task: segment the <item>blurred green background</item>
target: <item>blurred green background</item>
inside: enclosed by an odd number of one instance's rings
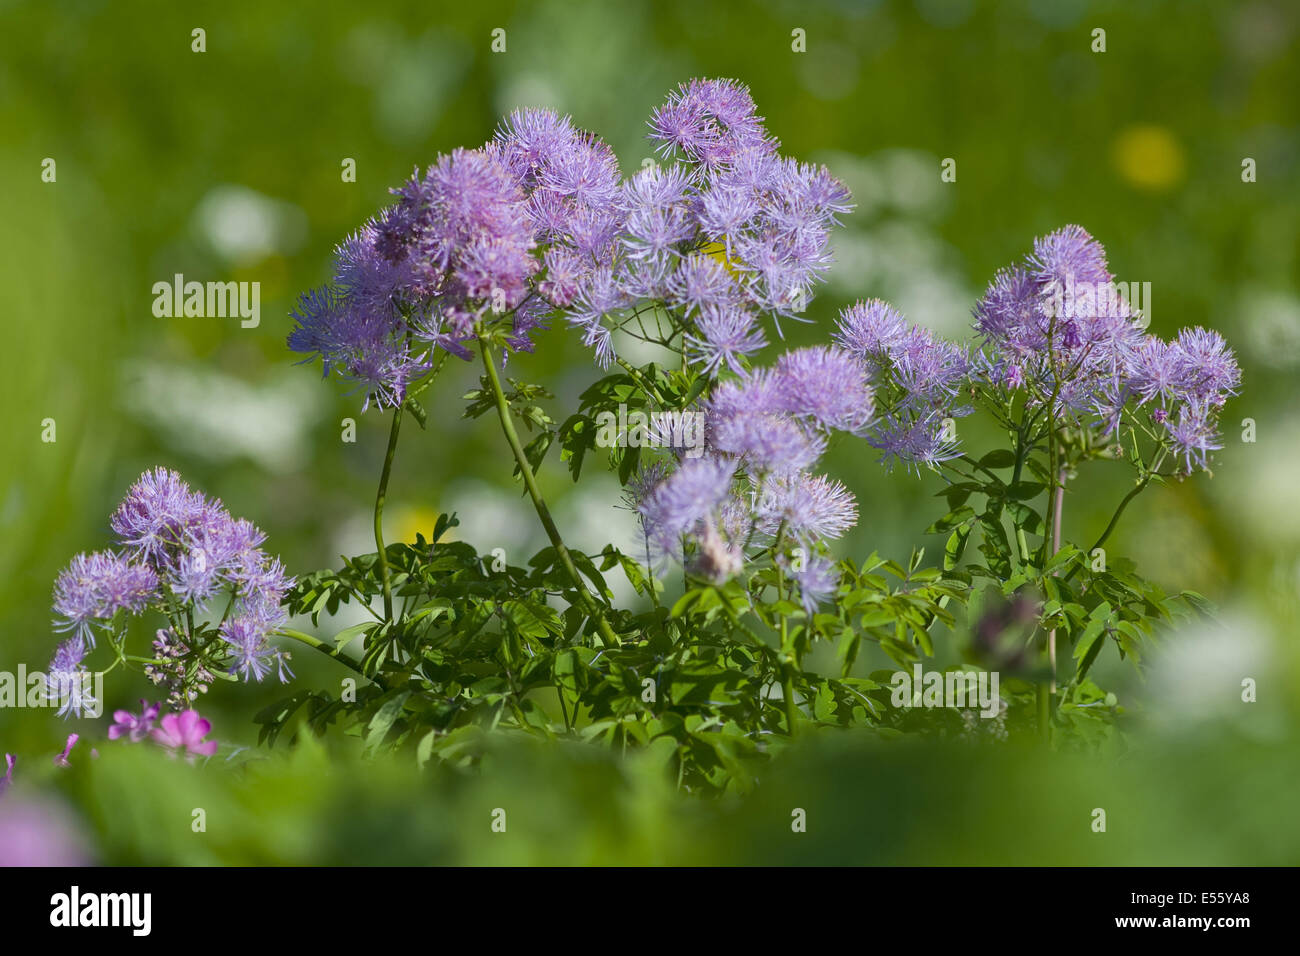
[[[1118,279],[1151,282],[1153,331],[1203,324],[1223,332],[1246,372],[1242,396],[1227,407],[1215,474],[1141,496],[1109,545],[1166,587],[1199,589],[1222,607],[1222,622],[1170,637],[1144,680],[1115,665],[1097,673],[1136,712],[1129,758],[1088,762],[1013,750],[980,754],[842,740],[797,751],[749,805],[692,806],[659,785],[655,770],[576,750],[504,749],[475,781],[308,751],[187,778],[188,768],[106,746],[95,767],[55,776],[49,760],[72,730],[101,745],[104,723],[56,721],[50,711],[0,708],[0,751],[18,754],[28,800],[44,785],[62,790],[90,858],[110,862],[1031,862],[1300,862],[1300,827],[1280,802],[1297,777],[1300,555],[1300,189],[1300,9],[1286,0],[1208,3],[928,0],[881,2],[652,2],[189,4],[0,1],[0,309],[7,338],[0,454],[0,670],[43,669],[55,643],[48,604],[52,579],[74,553],[108,544],[107,515],[142,469],[165,464],[262,527],[292,573],[364,550],[387,424],[285,349],[295,295],[328,276],[331,246],[385,202],[388,188],[452,147],[480,145],[511,108],[550,105],[608,140],[629,172],[650,155],[644,120],[678,83],[698,75],[744,80],[787,154],[825,163],[853,189],[857,207],[835,239],[837,267],[791,343],[825,341],[837,310],[858,297],[885,296],[913,320],[958,336],[991,273],[1026,252],[1035,236],[1077,221],[1104,243]],[[543,542],[491,423],[462,420],[460,395],[478,379],[471,365],[446,372],[427,398],[431,429],[405,434],[389,498],[389,540],[430,532],[439,511],[459,511],[465,539],[521,557]],[[937,476],[886,475],[859,442],[834,447],[827,466],[858,494],[863,519],[840,553],[905,556],[937,514]],[[635,540],[612,476],[572,485],[553,457],[541,478],[568,539],[582,549]],[[236,319],[154,318],[152,285],[180,272],[188,279],[260,282],[261,325],[244,330]],[[556,329],[512,373],[553,388],[559,414],[599,373],[576,338]],[[1100,467],[1074,484],[1066,504],[1066,538],[1092,540],[1127,487],[1125,469]],[[251,714],[283,693],[268,685],[220,689],[201,704],[223,743],[255,744]],[[501,804],[501,791],[534,794],[539,826],[512,825],[509,843],[492,843],[474,815]],[[229,810],[204,841],[167,813],[204,799]],[[791,843],[786,806],[820,806],[822,832]],[[342,669],[295,653],[301,684],[336,683]],[[108,708],[129,705],[152,689],[137,678],[108,681]],[[1087,814],[1109,799],[1125,822],[1093,836]],[[1258,703],[1240,702],[1242,677],[1259,681]],[[940,182],[942,159],[956,159],[957,182]],[[358,420],[356,443],[340,440],[346,417]],[[193,29],[206,30],[206,53],[191,52]],[[57,182],[41,181],[44,158],[56,160]],[[1244,158],[1256,161],[1257,182],[1242,183]],[[1106,52],[1091,52],[1095,28],[1105,29]],[[1255,421],[1257,441],[1241,441],[1243,419]],[[54,419],[57,441],[42,442],[43,420]],[[345,158],[356,160],[356,183],[341,178]],[[793,30],[805,30],[806,52],[792,51]],[[491,52],[495,29],[505,30],[506,51]]]

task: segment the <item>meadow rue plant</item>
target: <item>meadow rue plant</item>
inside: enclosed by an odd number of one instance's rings
[[[192,701],[217,679],[261,680],[274,671],[282,681],[290,678],[289,654],[270,642],[287,618],[281,602],[292,581],[278,560],[261,550],[265,535],[249,521],[233,518],[220,503],[192,490],[175,472],[160,468],[142,474],[110,518],[116,549],[76,556],[55,582],[53,603],[56,629],[72,634],[57,649],[47,676],[48,693],[60,702],[60,715],[80,715],[96,702],[89,696],[90,674],[85,662],[101,638],[107,641],[105,674],[119,666],[139,669],[168,692],[167,705],[177,709]],[[151,657],[127,653],[127,618],[155,614],[167,625],[157,630]],[[151,721],[158,713],[147,708],[140,719]],[[132,739],[140,739],[134,724],[127,727]],[[116,724],[127,724],[119,710]]]
[[[1119,703],[1087,677],[1107,647],[1136,662],[1161,621],[1205,604],[1192,592],[1169,596],[1103,549],[1130,500],[1148,486],[1210,469],[1219,411],[1241,384],[1233,354],[1218,334],[1198,327],[1167,342],[1152,335],[1115,289],[1102,246],[1078,225],[1039,238],[1022,262],[998,273],[974,311],[974,341],[950,343],[878,299],[849,305],[821,343],[763,357],[789,320],[801,321],[830,264],[829,233],[852,207],[847,189],[826,170],[783,156],[741,83],[694,79],[651,113],[648,132],[660,158],[625,179],[609,146],[550,110],[517,110],[485,145],[444,155],[393,190],[394,200],[337,247],[330,281],[300,297],[288,345],[359,391],[359,405],[391,417],[374,504],[375,551],[291,580],[261,548],[263,535],[161,468],[143,475],[113,517],[114,550],[76,557],[55,585],[56,627],[68,634],[50,670],[71,680],[104,637],[115,666],[137,664],[168,692],[169,713],[116,711],[109,737],[157,741],[177,752],[210,756],[209,726],[188,705],[215,680],[290,679],[286,654],[270,642],[277,633],[331,656],[354,672],[339,691],[306,688],[257,715],[265,741],[291,727],[340,725],[369,751],[410,746],[419,762],[476,763],[487,733],[565,736],[658,754],[683,789],[707,794],[752,787],[765,761],[798,735],[822,726],[917,730],[991,739],[1036,731],[1070,747],[1113,736]],[[430,538],[387,544],[382,520],[404,416],[436,428],[419,400],[453,357],[482,366],[462,414],[494,417],[549,544],[519,565],[452,537],[456,516],[440,516]],[[941,483],[947,512],[927,529],[946,540],[939,565],[836,554],[842,536],[872,516],[821,463],[831,443],[859,443],[883,463]],[[589,554],[568,547],[535,478],[554,447],[575,483],[598,457],[617,475],[642,533]],[[546,387],[501,376],[508,358],[536,348],[534,332],[552,326],[574,330],[602,372],[566,418],[553,418]],[[944,638],[972,663],[948,668],[947,679],[1006,676],[999,700],[930,707],[925,693],[899,704],[886,662],[916,675]],[[1089,549],[1068,543],[1064,517],[1071,483],[1119,462],[1135,469],[1133,485]],[[688,420],[704,422],[702,443],[623,440],[622,422]],[[123,617],[161,614],[151,658],[126,654]],[[975,414],[989,417],[1007,447],[969,451],[956,423]],[[368,617],[325,638],[286,626],[290,614],[324,625],[347,603]],[[666,360],[635,365],[618,351],[628,337],[659,347]],[[606,574],[622,573],[637,594],[632,607],[617,606]],[[81,714],[85,696],[69,698],[62,711]],[[1075,665],[1065,673],[1057,652],[1068,645]]]

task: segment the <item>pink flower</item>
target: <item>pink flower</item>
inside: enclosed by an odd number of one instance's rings
[[[13,776],[14,767],[16,763],[16,759],[13,755],[6,753],[5,755],[6,771],[3,777],[0,777],[0,794],[3,794],[6,789],[11,785]]]
[[[218,748],[218,741],[204,741],[203,739],[211,730],[211,723],[200,716],[197,711],[191,709],[179,714],[168,714],[161,719],[160,726],[149,731],[153,740],[174,753],[183,751],[191,755],[212,756]]]
[[[138,717],[127,710],[119,710],[114,713],[114,724],[107,730],[108,739],[114,740],[124,735],[128,735],[131,742],[138,742],[148,736],[160,711],[160,704],[149,705],[143,698],[140,702],[142,712]]]
[[[75,734],[70,734],[67,739],[63,752],[53,758],[55,766],[67,768],[71,766],[68,758],[73,748],[79,739],[79,735]]]

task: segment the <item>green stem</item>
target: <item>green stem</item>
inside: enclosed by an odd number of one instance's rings
[[[1054,555],[1060,551],[1061,541],[1062,517],[1066,476],[1066,468],[1062,466],[1057,477],[1059,482],[1054,495],[1053,521],[1051,530],[1052,554]],[[1049,692],[1053,697],[1057,692],[1056,683],[1057,659],[1056,630],[1054,627],[1048,634],[1048,648],[1049,664],[1051,675]]]
[[[596,622],[602,642],[607,647],[618,646],[619,640],[603,614],[597,601],[592,597],[578,571],[545,502],[513,422],[509,406],[502,388],[487,340],[480,334],[479,339],[483,361],[496,402],[501,425],[537,514],[585,609]]]
[[[392,602],[390,570],[386,554],[382,522],[384,506],[402,419],[402,406],[398,405],[394,410],[386,454],[376,497],[374,512],[374,535],[377,548],[378,562],[382,586],[384,605],[384,619],[392,621]]]
[[[782,665],[781,684],[789,734],[793,737],[796,732],[798,709],[795,702],[793,682],[794,670],[794,651],[789,645],[788,622],[786,614],[780,613],[780,638],[782,654],[788,658]],[[785,583],[783,570],[777,558],[785,530],[785,522],[783,518],[770,551],[777,578],[777,601],[783,600],[785,595]]]
[[[1149,483],[1154,474],[1147,474],[1134,488],[1129,491],[1121,501],[1105,529],[1089,550],[1090,553],[1103,545],[1114,531],[1121,517],[1128,505]]]
[[[662,407],[666,408],[670,405],[664,398],[655,385],[647,380],[640,370],[619,356],[616,361],[641,388],[647,395],[651,395]]]
[[[385,686],[383,680],[378,677],[371,677],[365,673],[360,664],[343,655],[342,648],[334,648],[327,642],[297,630],[281,628],[274,633],[297,641],[343,664],[362,676],[373,681],[381,686]]]
[[[1016,454],[1011,483],[1012,489],[1020,482],[1024,467],[1030,448],[1029,435],[1032,419],[1026,410],[1017,430]],[[1020,521],[1013,516],[1013,523],[1019,555],[1018,569],[1022,570],[1031,557],[1025,531]]]

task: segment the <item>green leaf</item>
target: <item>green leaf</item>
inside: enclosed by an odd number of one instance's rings
[[[1076,660],[1082,660],[1092,649],[1094,644],[1101,640],[1107,627],[1107,622],[1112,610],[1110,604],[1102,601],[1089,615],[1086,626],[1078,639],[1074,649],[1073,655]]]
[[[1016,460],[1015,454],[1010,449],[996,449],[983,456],[978,463],[981,467],[989,469],[1001,469],[1014,467]]]
[[[972,532],[972,527],[968,525],[958,528],[952,532],[946,544],[943,565],[944,571],[951,571],[960,562]]]
[[[945,515],[926,529],[924,533],[929,534],[947,533],[958,527],[966,527],[974,523],[977,517],[975,511],[970,506],[962,505]]]
[[[367,727],[364,747],[368,753],[373,754],[382,743],[395,722],[401,715],[406,701],[411,695],[411,691],[400,691],[391,696],[379,709],[372,718]]]

